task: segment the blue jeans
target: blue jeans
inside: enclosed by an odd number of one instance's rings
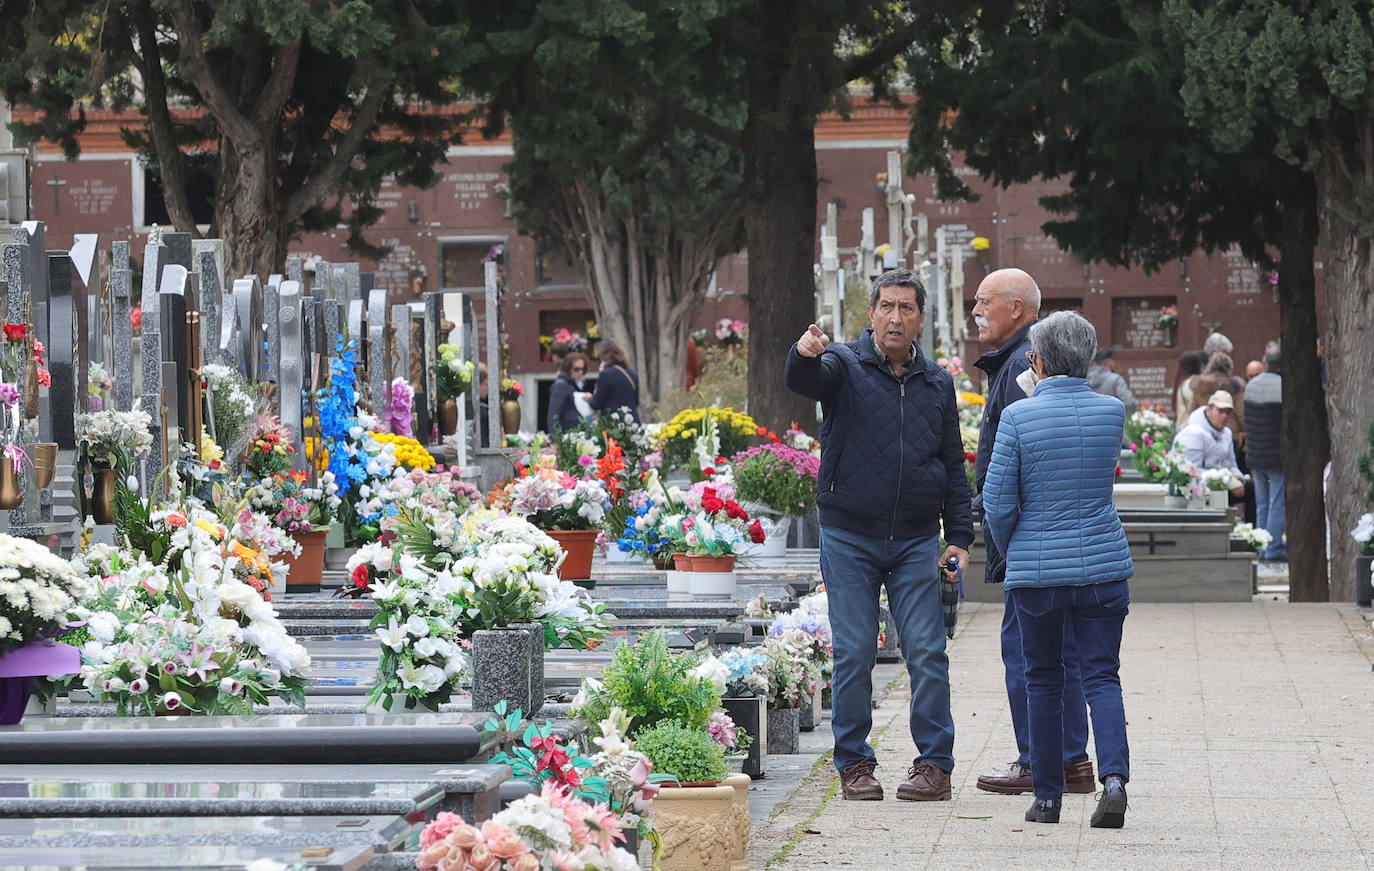
[[[1031,742],[1027,693],[1026,662],[1023,652],[1022,630],[1010,595],[1011,591],[1006,591],[1001,641],[1007,691],[1018,752],[1017,763],[1029,767]],[[1064,767],[1087,760],[1088,714],[1081,681],[1075,637],[1071,623],[1065,618],[1063,644],[1065,668],[1063,719]]]
[[[876,756],[867,739],[872,725],[872,676],[878,646],[880,589],[886,585],[889,609],[897,627],[901,649],[911,681],[910,732],[920,755],[916,762],[930,762],[946,772],[952,771],[954,727],[950,706],[949,671],[938,575],[938,536],[901,540],[869,537],[841,529],[821,527],[820,560],[826,586],[834,652],[832,726],[835,741],[834,764],[841,771],[853,764]]]
[[[1256,504],[1256,527],[1265,529],[1272,537],[1270,545],[1258,554],[1261,559],[1286,559],[1286,545],[1283,540],[1286,524],[1286,514],[1285,499],[1286,491],[1284,474],[1280,471],[1253,469],[1251,473],[1254,484]]]
[[[1090,708],[1096,745],[1099,780],[1116,774],[1129,781],[1129,753],[1119,673],[1122,627],[1130,604],[1127,580],[1096,584],[1014,588],[1008,592],[1020,625],[1027,670],[1032,782],[1036,798],[1059,799],[1064,789],[1061,761],[1064,757],[1065,627],[1071,625],[1077,639],[1083,690]]]

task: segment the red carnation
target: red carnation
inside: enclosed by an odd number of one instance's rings
[[[728,459],[723,456],[718,456],[714,459],[717,465],[723,465],[728,463]]]
[[[755,519],[748,527],[750,535],[751,541],[756,544],[764,542],[766,536],[759,520]]]
[[[725,503],[708,490],[707,495],[704,495],[702,501],[702,510],[713,513],[720,511],[725,508]]]
[[[366,565],[360,565],[355,568],[352,576],[352,580],[354,587],[361,589],[368,587],[370,583],[369,573]]]
[[[767,433],[767,429],[761,426],[756,429],[756,435],[761,436],[765,436]]]
[[[23,324],[5,324],[3,328],[6,341],[14,342],[21,341],[27,336],[27,326]]]
[[[702,475],[706,478],[712,477],[717,473],[713,467],[708,467],[701,470]]]
[[[727,516],[733,519],[747,519],[748,515],[736,501],[731,500],[726,502],[724,508]]]
[[[131,313],[131,324],[133,329],[137,330],[141,329],[142,319],[142,311],[141,305],[134,308]]]

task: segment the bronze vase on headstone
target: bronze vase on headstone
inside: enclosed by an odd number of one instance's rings
[[[458,416],[458,406],[456,398],[449,397],[440,403],[438,409],[438,425],[440,437],[452,435],[456,432]]]
[[[521,419],[521,410],[519,400],[503,399],[500,404],[500,418],[503,431],[507,434],[513,434],[519,431]]]
[[[24,417],[31,420],[37,418],[39,413],[39,391],[37,361],[31,357],[28,361],[25,372],[24,387]]]
[[[19,474],[17,468],[17,462],[7,454],[0,454],[0,509],[7,510],[17,508],[23,503],[23,492],[20,486]]]
[[[116,470],[108,467],[102,468],[98,467],[93,470],[95,478],[90,508],[91,514],[97,524],[106,525],[113,524],[115,520],[113,507],[116,485]]]
[[[50,486],[55,476],[58,444],[50,442],[41,442],[33,445],[30,453],[35,473],[36,482],[38,489],[44,489]]]

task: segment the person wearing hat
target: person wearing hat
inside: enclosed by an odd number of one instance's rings
[[[1229,471],[1237,480],[1243,480],[1243,475],[1237,463],[1234,444],[1234,435],[1229,425],[1235,412],[1235,404],[1231,392],[1216,389],[1211,395],[1206,405],[1195,410],[1190,416],[1187,424],[1175,437],[1174,448],[1181,451],[1188,461],[1202,469],[1223,469]],[[1246,489],[1243,483],[1230,491],[1238,497],[1244,497]]]

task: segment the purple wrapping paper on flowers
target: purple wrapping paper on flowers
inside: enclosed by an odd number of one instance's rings
[[[81,661],[79,649],[70,645],[49,640],[40,640],[31,642],[8,653],[0,654],[0,678],[11,677],[33,677],[76,673],[80,671]]]

